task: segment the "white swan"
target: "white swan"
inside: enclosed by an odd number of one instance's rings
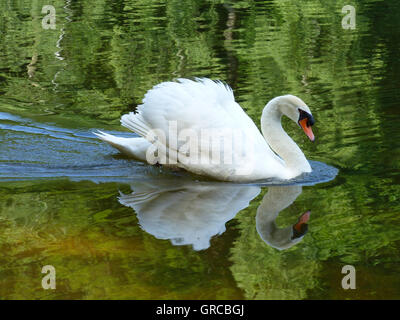
[[[262,135],[255,124],[234,99],[232,90],[229,86],[219,81],[203,78],[194,80],[180,79],[175,82],[164,82],[155,86],[145,94],[142,105],[138,106],[137,113],[130,113],[121,117],[121,124],[140,135],[138,138],[126,138],[116,137],[99,131],[96,135],[116,148],[122,153],[152,164],[158,163],[185,169],[196,174],[205,175],[219,180],[234,181],[251,181],[270,178],[291,179],[305,172],[311,172],[311,167],[303,153],[293,140],[286,134],[281,125],[281,118],[284,114],[298,124],[313,142],[314,137],[311,127],[314,123],[310,108],[300,99],[292,95],[287,95],[274,98],[264,108],[261,120]]]

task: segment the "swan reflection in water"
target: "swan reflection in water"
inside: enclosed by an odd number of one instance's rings
[[[173,245],[192,245],[194,250],[204,250],[210,246],[210,240],[213,236],[222,234],[226,230],[225,225],[229,220],[233,219],[238,212],[246,208],[249,204],[260,192],[261,188],[257,186],[244,186],[216,183],[158,181],[135,182],[131,186],[133,192],[129,194],[121,194],[118,200],[121,204],[132,208],[136,212],[140,225],[145,231],[159,239],[170,240]],[[285,228],[278,228],[275,221],[281,211],[290,206],[301,193],[303,188],[299,185],[292,186],[270,186],[257,210],[256,219],[256,228],[262,240],[271,246],[279,250],[288,249],[302,240],[307,230],[307,221],[309,220],[310,212],[303,213],[296,223]]]

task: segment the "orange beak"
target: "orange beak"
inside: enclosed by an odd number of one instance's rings
[[[305,133],[309,138],[312,141],[316,140],[315,139],[314,134],[313,134],[311,126],[307,126],[308,119],[306,118],[305,118],[301,120],[300,119],[299,124],[302,128]]]
[[[295,229],[299,232],[301,232],[301,227],[309,221],[311,212],[309,211],[308,211],[301,215],[301,216],[298,221],[294,226]]]

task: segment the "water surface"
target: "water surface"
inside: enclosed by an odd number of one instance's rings
[[[347,2],[294,1],[189,1],[183,6],[181,1],[52,1],[57,13],[56,29],[43,30],[41,8],[47,1],[2,1],[0,10],[0,299],[270,299],[400,299],[399,120],[400,4],[395,0],[352,1],[357,13],[356,30],[343,30],[341,9]],[[203,181],[188,174],[145,165],[120,156],[110,147],[94,138],[91,132],[96,129],[127,136],[135,136],[119,126],[119,116],[135,109],[148,89],[161,81],[194,76],[223,80],[233,87],[236,99],[258,125],[263,106],[274,96],[290,93],[301,97],[310,107],[316,120],[314,127],[316,142],[311,144],[294,123],[284,119],[283,127],[303,150],[321,179],[303,177],[302,183],[237,185]],[[308,232],[284,249],[286,231],[309,209]],[[49,264],[55,266],[57,273],[57,290],[42,290],[40,268]],[[349,263],[357,269],[357,290],[343,290],[341,268]]]

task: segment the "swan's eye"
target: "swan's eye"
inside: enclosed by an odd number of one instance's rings
[[[305,111],[299,108],[299,120],[298,118],[299,125],[301,120],[307,119],[307,123],[306,121],[307,127],[309,127],[313,125],[314,125],[315,121],[312,115]]]

